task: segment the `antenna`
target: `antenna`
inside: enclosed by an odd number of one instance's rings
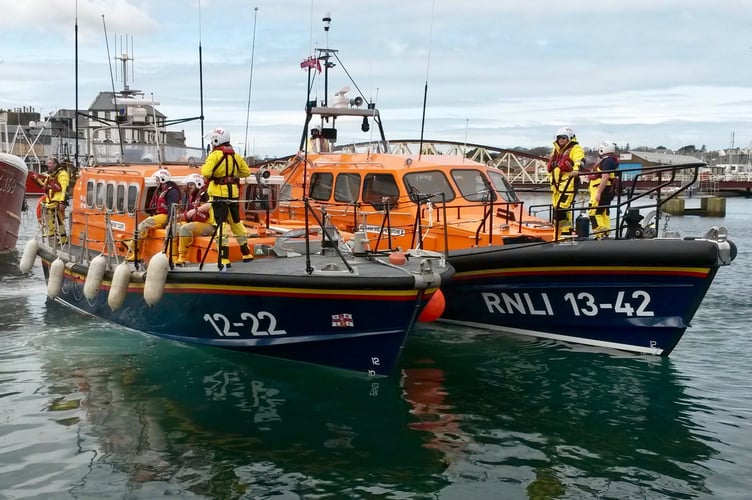
[[[431,20],[429,36],[429,40],[426,71],[426,78],[424,90],[424,97],[422,114],[421,125],[421,130],[419,148],[419,154],[418,158],[420,159],[422,155],[422,149],[424,136],[425,122],[425,117],[427,102],[428,79],[430,64],[431,48],[435,6],[435,0],[434,0],[432,5]]]
[[[111,80],[112,91],[113,101],[114,110],[117,116],[118,109],[117,102],[117,95],[115,89],[112,65],[112,62],[110,56],[110,52],[109,43],[107,39],[107,31],[105,17],[106,16],[102,15],[103,28],[107,51]],[[119,120],[116,120],[116,124],[118,131],[119,142],[120,148],[120,156],[121,160],[124,159],[124,153],[123,136]]]
[[[199,44],[198,48],[199,56],[199,69],[200,113],[200,120],[201,124],[200,129],[202,154],[206,154],[206,150],[204,146],[205,133],[204,132],[204,111],[203,88],[203,77],[202,54],[201,31],[201,2],[199,0],[198,4],[199,24]]]
[[[243,156],[247,157],[248,134],[250,113],[251,101],[251,97],[253,74],[255,47],[257,17],[258,7],[254,7],[253,37],[252,35],[251,55],[250,70],[248,93],[247,110]]]
[[[75,152],[75,164],[76,170],[78,170],[79,164],[79,131],[78,124],[79,114],[78,71],[78,30],[77,11],[78,3],[76,0],[75,9],[76,12],[75,17],[75,110],[73,124],[76,139]]]
[[[330,67],[329,64],[330,49],[329,48],[329,33],[331,22],[331,15],[328,11],[322,19],[325,34],[326,44],[325,48],[324,65],[324,100],[323,105],[325,108],[328,104],[328,71]]]

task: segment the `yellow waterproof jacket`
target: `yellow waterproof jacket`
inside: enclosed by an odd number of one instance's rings
[[[201,169],[201,173],[209,182],[207,192],[210,197],[217,198],[225,198],[238,199],[240,192],[239,179],[248,177],[251,173],[250,169],[241,155],[235,152],[229,144],[217,146],[209,155]]]
[[[560,190],[572,190],[576,187],[574,182],[568,181],[571,172],[578,172],[583,165],[585,158],[585,151],[575,138],[570,140],[566,145],[560,147],[557,141],[554,141],[552,150],[548,165],[548,170],[552,189]]]
[[[65,168],[61,167],[54,172],[48,175],[48,179],[45,183],[45,193],[47,196],[49,202],[61,202],[65,200],[68,186],[70,181],[69,175]],[[59,190],[53,189],[51,186],[55,184],[50,182],[50,178],[56,181],[60,188]]]
[[[553,163],[553,167],[559,166],[560,167],[564,165],[560,164],[568,158],[571,162],[571,170],[579,170],[584,163],[585,155],[584,149],[581,147],[576,138],[571,140],[561,148],[556,140],[554,141],[549,164]]]

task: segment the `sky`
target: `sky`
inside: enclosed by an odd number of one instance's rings
[[[409,0],[0,0],[4,23],[0,35],[0,109],[30,106],[45,116],[58,110],[76,108],[76,55],[78,51],[78,107],[85,110],[100,92],[124,87],[116,57],[128,39],[128,53],[136,61],[127,83],[160,103],[158,107],[170,120],[201,115],[203,82],[204,134],[219,126],[230,131],[234,146],[250,155],[272,157],[295,153],[303,130],[309,77],[299,63],[319,48],[338,49],[339,63],[328,73],[328,101],[344,85],[352,87],[348,97],[357,95],[345,68],[367,100],[377,102],[388,139],[420,139],[447,140],[507,148],[549,146],[558,127],[571,126],[583,146],[593,148],[606,139],[622,147],[661,146],[674,150],[689,145],[715,150],[732,146],[748,148],[752,139],[752,4],[747,0],[564,0]],[[185,131],[189,145],[201,146],[201,123],[197,119],[171,128]],[[324,99],[324,77],[314,72],[311,99]],[[370,132],[341,132],[338,143],[371,139]],[[332,28],[325,33],[321,19],[329,12]]]

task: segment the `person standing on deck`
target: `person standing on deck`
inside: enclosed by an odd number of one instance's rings
[[[221,231],[221,227],[224,222],[228,223],[240,247],[243,261],[252,261],[253,256],[248,246],[245,226],[240,219],[239,209],[240,187],[240,179],[249,177],[251,173],[250,169],[242,156],[235,152],[230,142],[230,134],[224,128],[216,128],[209,135],[209,141],[213,148],[201,169],[201,174],[208,180],[209,184],[207,191],[211,205],[211,217],[216,223],[217,231]],[[222,238],[218,238],[221,262],[222,266],[229,265],[229,248],[222,243]]]
[[[35,173],[31,174],[34,181],[44,189],[44,195],[39,202],[42,206],[42,223],[44,236],[57,236],[59,245],[65,245],[68,241],[64,220],[67,203],[67,193],[70,177],[65,167],[57,158],[51,157],[46,161],[47,173],[42,175]]]
[[[330,152],[330,145],[328,140],[324,137],[322,133],[322,129],[320,125],[314,125],[310,131],[311,135],[308,141],[308,153],[315,153]]]
[[[584,164],[585,153],[578,141],[573,130],[567,127],[562,127],[556,131],[551,154],[547,167],[550,178],[552,197],[554,223],[557,229],[557,237],[572,235],[573,219],[572,211],[567,210],[572,207],[578,188],[578,178],[577,173]]]
[[[616,152],[616,146],[613,142],[605,141],[598,148],[599,159],[595,165],[593,173],[589,175],[589,184],[588,189],[590,197],[588,214],[595,239],[608,238],[611,227],[609,210],[608,205],[610,205],[615,195],[616,179],[615,171],[619,168],[619,161]]]

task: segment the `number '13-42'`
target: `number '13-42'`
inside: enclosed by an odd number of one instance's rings
[[[608,310],[612,310],[616,313],[623,314],[627,316],[637,316],[650,317],[654,316],[654,312],[648,309],[651,298],[647,291],[641,290],[636,290],[632,292],[630,300],[625,300],[626,293],[623,291],[618,292],[615,302],[599,303],[593,295],[587,292],[580,292],[576,294],[572,292],[565,294],[564,298],[572,307],[574,316],[597,316],[601,311]]]

